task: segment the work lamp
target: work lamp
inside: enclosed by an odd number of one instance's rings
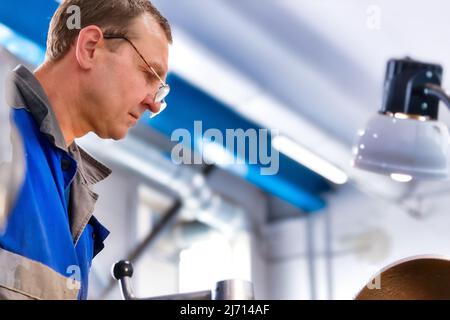
[[[404,59],[392,59],[388,61],[384,85],[383,101],[382,106],[378,113],[370,118],[364,129],[359,131],[353,150],[353,156],[352,165],[358,168],[382,174],[389,175],[395,180],[407,181],[413,178],[422,179],[446,179],[449,174],[448,162],[449,150],[449,135],[446,125],[438,121],[438,105],[440,100],[450,108],[450,99],[441,87],[442,69],[441,65],[425,63],[406,58]]]

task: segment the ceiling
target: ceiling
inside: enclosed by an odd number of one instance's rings
[[[450,67],[450,42],[446,41],[449,26],[447,13],[450,5],[443,0],[421,1],[372,1],[350,0],[333,1],[327,0],[276,0],[262,2],[257,0],[231,1],[207,1],[200,0],[178,1],[154,0],[154,2],[168,18],[173,25],[205,49],[234,68],[262,91],[271,95],[300,116],[312,122],[346,145],[350,145],[358,128],[380,106],[383,81],[386,63],[389,58],[409,56]]]
[[[184,1],[170,0],[154,0],[152,1],[169,20],[174,30],[174,43],[171,49],[169,64],[172,71],[220,101],[238,114],[261,127],[278,130],[317,154],[345,170],[351,178],[351,183],[369,192],[394,200],[411,192],[411,184],[399,184],[387,178],[353,169],[350,165],[352,143],[356,133],[381,104],[384,73],[387,59],[407,56],[444,65],[443,87],[450,87],[446,71],[450,66],[450,42],[446,41],[449,24],[447,14],[450,4],[443,0],[418,1],[314,0],[271,0],[215,1],[193,0]],[[16,29],[20,33],[27,32],[33,41],[42,43],[49,17],[48,13],[57,5],[52,0],[36,2],[25,0],[21,6],[29,7],[36,19],[23,19]],[[449,112],[441,108],[440,117],[445,123],[450,124]],[[15,19],[1,14],[2,21]],[[44,15],[35,14],[40,10]],[[11,6],[4,1],[3,6]]]
[[[174,43],[171,53],[171,67],[183,76],[227,103],[232,108],[244,116],[266,127],[279,130],[319,155],[344,169],[358,187],[388,198],[402,198],[411,191],[411,185],[394,182],[387,178],[362,172],[350,167],[351,149],[356,133],[381,106],[385,68],[388,59],[409,56],[415,59],[442,64],[444,68],[443,87],[449,88],[450,79],[445,73],[450,67],[450,41],[445,41],[450,25],[447,14],[450,4],[442,0],[420,1],[389,1],[333,0],[211,1],[196,0],[182,1],[153,0],[174,27]],[[441,107],[440,119],[450,125],[449,112]]]

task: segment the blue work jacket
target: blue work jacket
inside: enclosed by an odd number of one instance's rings
[[[109,233],[92,214],[98,195],[91,190],[92,186],[109,175],[112,171],[93,158],[75,143],[67,147],[49,100],[39,82],[30,71],[23,66],[18,66],[12,73],[9,83],[7,101],[11,108],[11,119],[21,136],[23,143],[25,170],[24,181],[8,218],[5,230],[0,236],[0,298],[15,299],[86,299],[88,292],[88,277],[92,260],[104,247],[103,242]]]

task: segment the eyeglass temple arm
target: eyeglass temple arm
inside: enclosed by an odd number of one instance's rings
[[[135,46],[128,38],[124,37],[123,37],[134,49],[138,54],[142,60],[143,60],[146,65],[153,73],[158,79],[163,86],[166,86],[166,84],[161,78],[151,65],[147,63],[147,62],[140,52],[139,51]]]
[[[158,79],[164,87],[168,85],[161,79],[161,78],[151,65],[149,65],[145,59],[139,51],[131,41],[126,37],[122,36],[104,35],[103,35],[105,39],[122,39],[126,41],[133,47],[136,52],[144,62],[150,69],[153,73]]]
[[[154,68],[149,65],[149,66],[151,70],[154,74],[159,80],[162,86],[163,85],[164,87],[168,85],[162,80],[158,74],[154,69]]]

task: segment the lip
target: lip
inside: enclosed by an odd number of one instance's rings
[[[129,114],[130,116],[137,121],[139,120],[139,117],[137,115],[130,113]]]

